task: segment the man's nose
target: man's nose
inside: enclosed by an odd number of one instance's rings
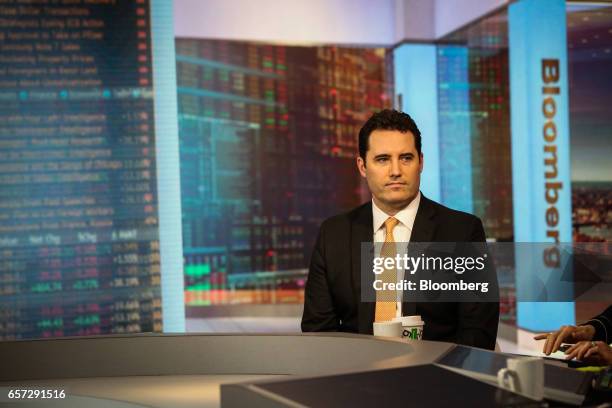
[[[400,164],[399,159],[392,159],[391,162],[391,167],[390,172],[391,170],[391,176],[399,176],[401,175],[400,168]]]

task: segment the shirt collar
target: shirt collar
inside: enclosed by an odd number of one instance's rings
[[[420,190],[417,195],[408,205],[393,216],[395,218],[402,224],[412,231],[420,201],[421,195]],[[378,231],[379,229],[383,227],[385,222],[390,216],[380,209],[372,199],[373,228],[374,232]]]

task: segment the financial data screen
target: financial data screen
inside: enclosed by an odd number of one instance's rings
[[[309,259],[320,223],[326,218],[357,206],[371,199],[355,165],[358,131],[372,112],[393,106],[392,85],[388,50],[381,48],[285,46],[247,42],[178,38],[176,42],[181,170],[181,197],[183,217],[183,249],[185,265],[185,298],[187,306],[217,306],[264,304],[301,304]]]
[[[160,267],[155,160],[155,144],[149,1],[73,0],[53,1],[49,0],[31,1],[7,0],[0,5],[0,339],[153,331],[161,331]]]

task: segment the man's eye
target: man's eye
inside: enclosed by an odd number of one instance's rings
[[[384,162],[388,160],[388,158],[384,157],[379,157],[381,158],[377,158],[376,161],[380,163]]]
[[[402,159],[401,160],[405,162],[411,161],[412,160],[412,156],[404,156],[400,158]]]

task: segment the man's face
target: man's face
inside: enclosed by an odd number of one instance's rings
[[[393,215],[411,202],[418,193],[420,185],[420,177],[423,167],[423,156],[417,153],[414,136],[411,131],[403,132],[392,130],[374,130],[369,137],[369,147],[366,153],[365,164],[361,157],[356,158],[360,175],[366,179],[376,205],[388,214]]]

